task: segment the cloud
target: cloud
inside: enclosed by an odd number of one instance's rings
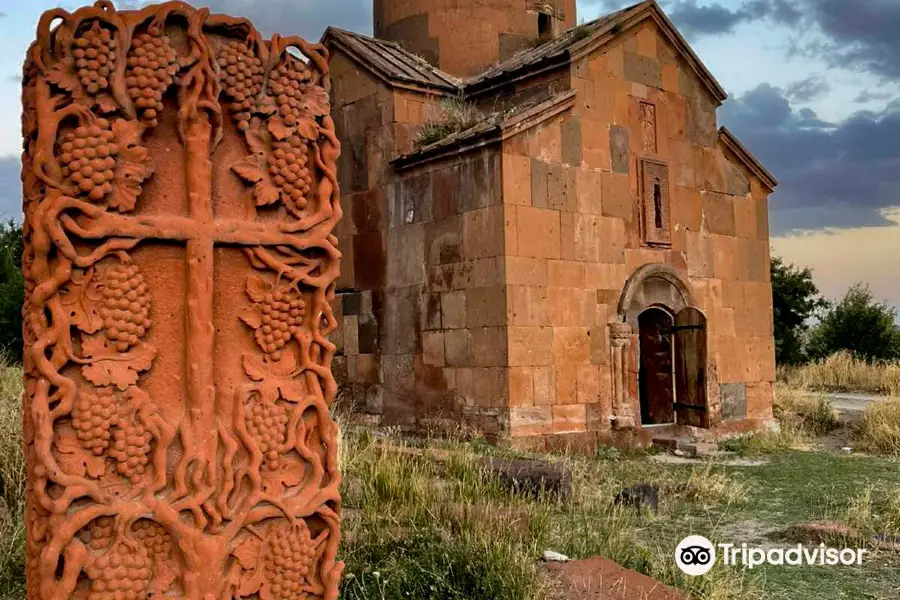
[[[310,41],[317,41],[327,26],[332,25],[360,33],[371,34],[372,28],[372,0],[308,0],[304,2],[298,2],[291,0],[205,0],[201,4],[210,8],[213,13],[220,13],[249,18],[264,35],[269,36],[276,32],[285,35],[299,35]],[[129,7],[144,5],[148,1],[133,1]],[[125,7],[125,3],[119,3],[120,7]]]
[[[862,90],[853,101],[855,103],[866,103],[874,101],[882,101],[890,99],[893,95],[889,92],[880,92],[868,90]]]
[[[809,21],[813,22],[825,39],[824,43],[811,45],[809,51],[825,59],[834,66],[859,68],[888,79],[900,79],[900,38],[897,34],[900,29],[900,3],[895,0],[867,0],[863,2],[852,2],[845,0],[802,0]]]
[[[20,158],[15,156],[0,156],[0,221],[5,221],[12,218],[18,221],[22,221],[21,203],[22,205],[21,182],[20,176],[21,168]]]
[[[771,169],[780,182],[770,204],[773,234],[801,230],[896,225],[884,215],[892,207],[900,206],[900,147],[895,140],[900,138],[900,100],[895,100],[879,112],[861,111],[840,122],[830,123],[823,120],[810,108],[794,109],[784,91],[764,83],[737,98],[726,101],[719,111],[719,120],[737,135],[759,159]]]
[[[821,97],[827,94],[830,90],[830,84],[823,78],[819,75],[813,75],[805,79],[791,84],[785,89],[785,96],[792,101],[804,103]]]

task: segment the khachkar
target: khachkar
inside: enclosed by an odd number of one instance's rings
[[[336,429],[327,412],[337,389],[329,368],[335,347],[325,338],[336,325],[330,308],[340,257],[332,230],[341,215],[335,169],[339,147],[329,115],[326,50],[296,37],[264,40],[247,20],[216,15],[176,2],[118,13],[108,1],[70,13],[54,9],[43,16],[25,65],[23,99],[26,316],[27,570],[29,599],[125,600],[160,596],[195,600],[336,598],[342,564],[336,561],[340,508]]]

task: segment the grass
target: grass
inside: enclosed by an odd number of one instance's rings
[[[878,402],[873,402],[868,405],[861,419],[854,427],[854,437],[861,450],[877,454],[900,455],[900,398]]]
[[[477,124],[485,118],[474,105],[459,99],[444,99],[438,104],[426,104],[424,123],[413,139],[413,146],[417,149],[443,139],[452,134],[463,131]]]
[[[815,361],[805,365],[778,368],[778,379],[792,388],[836,392],[858,392],[900,396],[900,361],[878,361],[870,363],[856,358],[845,352],[838,352],[823,360]]]
[[[552,587],[538,559],[545,550],[555,550],[576,559],[600,555],[683,590],[689,597],[701,600],[811,599],[822,598],[888,598],[900,585],[900,555],[869,545],[870,535],[900,535],[900,462],[897,458],[808,451],[813,439],[834,426],[833,415],[824,398],[797,394],[779,386],[776,412],[782,424],[779,440],[743,438],[745,444],[763,446],[766,460],[759,467],[731,466],[721,463],[663,464],[646,452],[602,449],[594,456],[566,455],[541,456],[564,464],[573,474],[573,494],[566,502],[549,496],[536,500],[507,490],[482,467],[487,456],[526,457],[530,455],[473,439],[431,439],[415,444],[389,431],[377,435],[365,429],[352,429],[336,414],[341,429],[340,461],[345,475],[343,537],[340,558],[347,563],[340,596],[349,600],[436,599],[549,600]],[[838,520],[859,530],[861,537],[846,543],[871,546],[872,555],[861,568],[765,567],[748,571],[719,564],[708,574],[697,578],[686,577],[673,565],[672,550],[685,535],[701,534],[717,542],[772,544],[771,535],[798,523],[824,519]],[[22,598],[24,468],[21,457],[21,370],[8,367],[0,369],[0,475],[10,516],[0,527],[0,598]],[[657,514],[616,506],[612,499],[622,487],[646,481],[661,490]]]
[[[648,460],[645,454],[609,453],[593,458],[574,455],[554,456],[573,473],[573,495],[567,502],[548,497],[538,501],[506,490],[482,468],[484,455],[522,455],[463,440],[431,440],[422,451],[411,447],[398,436],[375,438],[363,431],[344,435],[344,455],[354,459],[345,463],[345,515],[342,557],[347,566],[340,597],[356,600],[414,598],[462,599],[469,598],[535,600],[547,597],[548,583],[538,561],[544,550],[553,550],[577,559],[600,555],[685,589],[699,599],[760,597],[755,582],[727,569],[717,569],[701,578],[687,580],[671,565],[672,546],[640,541],[640,532],[657,522],[675,519],[684,506],[702,510],[740,505],[748,490],[711,463],[676,469]],[[616,491],[638,482],[650,482],[659,488],[665,499],[657,516],[613,504]]]
[[[825,396],[810,394],[779,384],[775,388],[775,397],[773,411],[779,425],[777,429],[754,432],[724,440],[721,444],[722,448],[746,456],[757,456],[793,450],[808,449],[815,438],[829,433],[840,426],[838,416]]]
[[[24,527],[25,481],[24,443],[22,431],[22,372],[20,368],[0,364],[0,598],[24,598],[24,557],[25,535]]]

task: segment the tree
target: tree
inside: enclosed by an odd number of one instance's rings
[[[822,358],[838,351],[845,350],[857,357],[868,361],[875,360],[900,358],[900,331],[896,324],[896,310],[886,303],[876,301],[868,285],[857,283],[850,288],[843,299],[826,311],[820,323],[812,330],[809,341],[809,353],[812,358]]]
[[[23,243],[22,242],[22,226],[11,220],[0,224],[0,351],[10,360],[20,362],[23,350],[22,329],[22,307],[24,296],[24,280],[21,269]]]
[[[809,268],[802,269],[791,264],[785,264],[780,257],[773,256],[771,260],[771,278],[773,294],[773,309],[776,361],[780,364],[798,364],[806,359],[803,348],[803,337],[808,328],[807,321],[818,310],[826,307],[827,303],[821,298],[819,291],[812,279],[812,274]]]

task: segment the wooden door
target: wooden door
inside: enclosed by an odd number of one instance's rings
[[[676,314],[673,330],[675,370],[675,410],[678,424],[709,428],[709,413],[706,395],[706,367],[707,361],[706,318],[697,308],[688,307]]]
[[[651,308],[639,314],[640,362],[639,382],[641,411],[641,422],[645,425],[671,423],[675,421],[672,346],[670,334],[672,326],[672,317],[662,309]]]

